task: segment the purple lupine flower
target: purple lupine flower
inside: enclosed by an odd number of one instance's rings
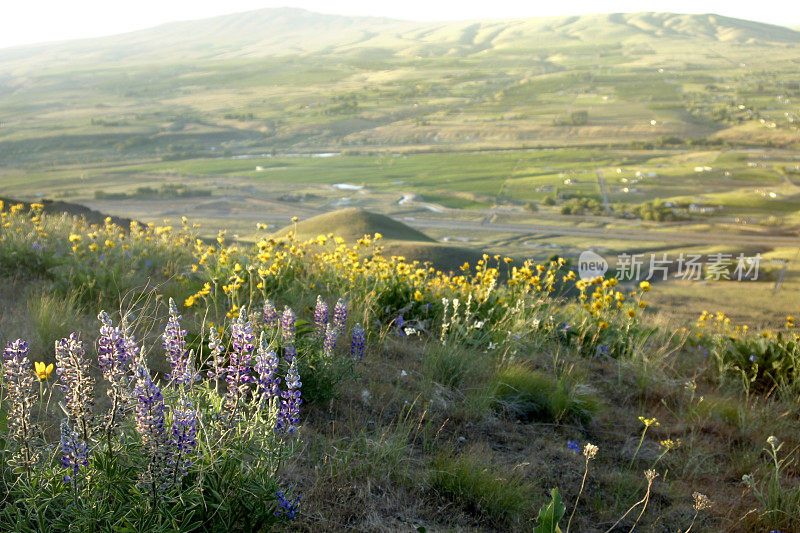
[[[339,298],[336,303],[334,307],[332,324],[340,332],[344,330],[346,324],[348,312],[348,307],[347,303],[343,298]]]
[[[284,346],[284,359],[287,364],[292,364],[291,363],[297,355],[297,351],[294,344],[289,344]]]
[[[573,451],[575,453],[580,453],[580,447],[578,442],[573,440],[568,440],[567,442],[567,446],[569,450]]]
[[[31,419],[35,396],[33,388],[35,376],[28,357],[29,346],[26,341],[18,339],[12,342],[8,342],[3,354],[3,374],[6,396],[9,434],[16,447],[13,458],[23,467],[28,468],[34,463],[36,459],[31,440],[33,436]]]
[[[258,353],[255,358],[254,368],[258,375],[257,380],[258,388],[262,398],[267,400],[271,398],[279,395],[279,388],[280,378],[275,375],[277,370],[279,361],[275,351],[269,349],[265,334],[262,331],[258,349]]]
[[[283,342],[287,344],[293,344],[296,337],[296,326],[295,328],[296,317],[294,311],[286,305],[284,311],[281,317],[281,329]]]
[[[76,423],[84,440],[88,440],[92,417],[94,379],[88,374],[89,362],[85,356],[84,343],[79,340],[77,333],[72,333],[68,338],[64,338],[55,343],[56,372],[59,376],[60,387],[65,395],[65,401],[64,410]]]
[[[173,420],[171,442],[171,453],[170,466],[173,472],[173,481],[177,481],[178,476],[185,476],[192,463],[190,456],[197,444],[197,412],[186,397],[181,396],[177,405],[173,410]]]
[[[158,497],[160,488],[165,481],[166,470],[170,456],[170,441],[165,424],[166,408],[161,390],[157,384],[153,381],[149,371],[145,365],[140,363],[136,369],[134,391],[136,402],[134,406],[134,410],[136,421],[136,428],[148,458],[146,469],[140,474],[140,478],[143,483],[149,486],[154,498]]]
[[[276,494],[279,506],[274,515],[278,517],[284,517],[290,520],[295,518],[299,507],[300,500],[302,495],[298,494],[294,499],[287,499],[283,491],[277,491]],[[289,488],[290,490],[294,487],[290,484]]]
[[[211,367],[207,374],[210,379],[218,379],[224,377],[224,373],[223,366],[225,362],[224,351],[224,347],[218,332],[214,327],[210,327],[209,336],[208,347],[210,351]]]
[[[114,327],[111,318],[104,310],[98,314],[98,319],[102,324],[100,328],[97,348],[99,365],[105,379],[112,383],[119,380],[127,371],[132,360],[136,354],[135,341],[127,336],[125,331],[118,327]]]
[[[165,377],[179,384],[189,384],[200,378],[195,370],[191,360],[192,353],[186,351],[186,331],[181,328],[180,323],[180,317],[175,301],[171,297],[169,300],[169,319],[162,335],[163,343],[162,345],[166,351],[166,357],[171,366],[172,372]]]
[[[281,393],[282,400],[278,414],[275,428],[276,432],[289,435],[294,433],[300,420],[300,406],[302,402],[300,389],[302,385],[297,369],[296,359],[291,362],[285,378],[286,390]]]
[[[274,328],[278,327],[278,313],[272,300],[268,299],[264,302],[263,310],[264,328]]]
[[[105,380],[109,382],[108,395],[112,400],[111,407],[104,424],[104,431],[110,434],[118,427],[125,415],[125,408],[129,399],[129,368],[136,355],[137,348],[134,338],[127,333],[127,328],[114,327],[110,317],[104,310],[97,315],[102,324],[97,344],[98,361]]]
[[[225,370],[225,374],[227,386],[224,408],[231,424],[235,423],[236,412],[240,402],[249,390],[249,383],[254,380],[251,375],[255,336],[252,331],[252,325],[248,319],[246,309],[242,308],[239,315],[231,325],[231,345],[232,349],[229,359],[229,365]]]
[[[325,334],[326,327],[328,326],[329,316],[329,309],[327,303],[318,295],[314,314],[315,334],[318,339],[322,339]]]
[[[61,432],[60,444],[62,457],[61,460],[62,467],[69,471],[62,477],[65,483],[77,482],[77,478],[81,467],[88,466],[88,447],[86,441],[82,439],[80,434],[69,426],[68,420],[66,418],[62,420],[60,428]]]
[[[360,324],[356,324],[353,329],[351,344],[351,356],[359,360],[363,359],[363,357],[365,350],[366,332]]]
[[[323,353],[327,356],[331,356],[336,346],[336,341],[339,333],[339,329],[332,324],[328,324],[326,328],[325,335],[323,343]]]

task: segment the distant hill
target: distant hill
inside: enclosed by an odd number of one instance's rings
[[[310,239],[322,234],[332,234],[343,238],[351,243],[367,234],[381,233],[383,238],[380,244],[384,249],[384,256],[402,256],[409,260],[417,260],[430,263],[437,268],[446,271],[454,271],[466,261],[473,265],[483,256],[479,250],[439,243],[421,232],[387,216],[355,208],[348,208],[316,216],[286,227],[276,232],[276,236],[286,235],[290,231],[295,231],[299,239]]]
[[[298,238],[303,239],[314,238],[321,234],[326,235],[331,233],[348,241],[354,241],[368,234],[381,233],[384,239],[388,240],[430,242],[436,242],[423,233],[387,216],[363,210],[359,208],[346,208],[315,216],[299,222],[295,225],[288,226],[277,232],[276,235],[284,235],[291,231],[295,231]]]
[[[546,45],[552,47],[611,42],[628,43],[685,40],[700,42],[781,43],[800,43],[800,32],[790,28],[710,14],[697,15],[642,12],[556,17],[432,23],[423,23],[371,17],[357,17],[321,14],[293,8],[278,8],[253,11],[197,20],[170,23],[143,30],[107,37],[11,48],[0,50],[0,67],[25,69],[46,64],[52,65],[105,62],[268,57],[298,54],[366,54],[372,56],[466,56],[504,50],[530,50]]]

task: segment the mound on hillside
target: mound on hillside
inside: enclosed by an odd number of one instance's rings
[[[296,234],[299,239],[306,239],[313,238],[321,234],[332,234],[343,238],[348,241],[354,241],[368,234],[381,233],[385,240],[431,242],[436,242],[423,233],[387,216],[367,211],[357,208],[347,208],[320,215],[298,222],[296,226]],[[291,225],[277,232],[277,236],[285,235],[290,231],[294,230],[295,226]]]
[[[405,257],[407,261],[417,260],[423,263],[429,263],[436,268],[445,272],[456,271],[466,262],[473,267],[482,256],[482,252],[475,249],[432,242],[394,241],[384,243],[384,257],[399,256]]]
[[[322,234],[331,234],[342,237],[351,243],[367,234],[380,233],[383,237],[382,245],[385,257],[402,256],[409,261],[416,260],[429,263],[436,268],[445,271],[456,271],[465,261],[473,265],[483,256],[481,251],[468,248],[439,243],[421,232],[387,216],[355,208],[348,208],[316,216],[297,223],[296,227],[298,239],[310,239]],[[290,225],[275,233],[276,236],[284,236],[296,226]]]

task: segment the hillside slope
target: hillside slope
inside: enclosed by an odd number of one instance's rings
[[[67,60],[72,64],[130,61],[157,61],[282,56],[296,54],[350,54],[355,49],[384,55],[411,56],[451,55],[464,56],[501,50],[531,50],[544,46],[557,48],[592,43],[690,40],[702,42],[777,43],[800,43],[800,32],[784,27],[709,14],[697,15],[658,13],[601,14],[578,16],[433,23],[423,23],[371,17],[357,17],[321,14],[293,8],[278,8],[231,14],[206,19],[169,23],[143,30],[107,37],[11,48],[0,50],[0,69],[11,70],[60,65]]]

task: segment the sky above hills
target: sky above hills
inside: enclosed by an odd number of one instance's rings
[[[742,3],[710,0],[607,0],[601,4],[587,0],[575,0],[549,3],[512,0],[495,0],[491,2],[431,2],[427,0],[404,0],[400,2],[377,2],[371,0],[229,0],[223,3],[209,0],[142,0],[135,2],[110,2],[106,0],[75,0],[68,2],[57,0],[29,0],[25,2],[9,2],[3,7],[0,19],[0,48],[35,43],[109,35],[145,28],[172,21],[196,19],[249,10],[274,7],[295,7],[323,13],[383,17],[419,21],[445,21],[475,19],[575,15],[604,12],[666,11],[676,13],[711,13],[793,27],[800,27],[800,4],[778,0]]]

